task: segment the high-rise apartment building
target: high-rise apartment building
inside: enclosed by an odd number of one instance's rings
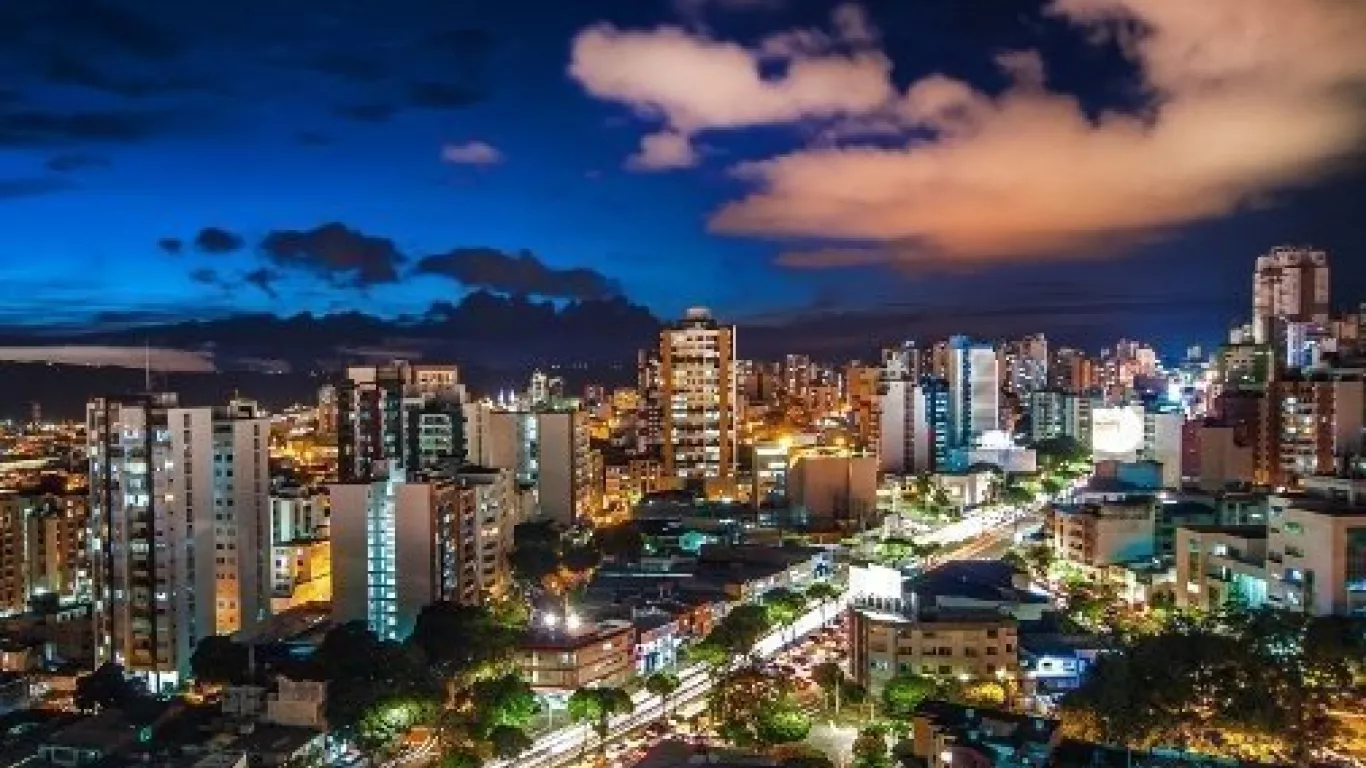
[[[174,393],[92,400],[87,409],[92,565],[95,582],[94,618],[97,662],[116,661],[158,690],[178,685],[189,672],[189,659],[197,642],[208,635],[251,635],[270,610],[270,495],[268,462],[269,418],[251,401],[234,401],[225,407],[181,407]]]
[[[1253,331],[1256,344],[1271,344],[1277,340],[1276,321],[1328,323],[1331,297],[1330,270],[1327,252],[1307,247],[1291,246],[1280,246],[1257,258],[1253,279]]]
[[[1272,483],[1279,486],[1294,486],[1303,478],[1315,475],[1333,474],[1339,460],[1350,454],[1359,455],[1363,449],[1363,427],[1366,423],[1366,386],[1361,379],[1296,378],[1272,383],[1269,414],[1271,421],[1268,432],[1270,447]]]
[[[725,485],[734,481],[737,456],[737,424],[736,335],[734,326],[719,324],[705,307],[689,309],[684,319],[661,332],[660,347],[661,418],[663,459],[666,474],[686,483]]]
[[[337,388],[339,478],[344,482],[359,482],[382,478],[392,467],[404,472],[441,468],[464,459],[462,406],[467,397],[454,365],[416,365],[400,360],[388,365],[350,367]]]
[[[876,367],[851,364],[845,370],[846,400],[850,410],[858,447],[873,451],[879,451],[880,435],[880,391],[882,380],[882,370]]]
[[[340,483],[329,486],[332,503],[331,569],[333,618],[338,622],[363,621],[382,639],[401,639],[410,634],[423,607],[441,599],[474,604],[489,595],[503,593],[509,582],[507,555],[511,547],[512,528],[517,522],[512,471],[467,467],[450,476],[423,476],[418,472],[403,480],[396,471],[384,479],[365,482]]]
[[[926,390],[909,379],[890,379],[883,382],[879,402],[882,422],[878,450],[880,471],[895,474],[915,474],[932,471],[935,466]]]
[[[82,493],[52,493],[41,490],[0,491],[0,615],[23,612],[29,609],[31,600],[44,594],[64,598],[89,597],[91,576],[88,559],[88,497]]]
[[[967,337],[956,336],[949,340],[950,359],[948,368],[950,447],[969,447],[983,434],[1000,429],[1000,377],[996,350],[992,345],[973,341]]]
[[[473,464],[512,471],[520,486],[528,491],[526,515],[547,518],[568,526],[592,517],[601,508],[602,476],[595,468],[588,414],[575,407],[542,408],[534,410],[501,407],[485,400],[467,405],[465,411],[468,458]]]
[[[1035,392],[1048,388],[1049,365],[1050,361],[1048,342],[1044,334],[1032,334],[1017,341],[1011,342],[1002,347],[1000,354],[1000,369],[1003,374],[1003,384],[1005,389],[1024,398]]]
[[[1096,379],[1094,361],[1081,350],[1063,347],[1058,349],[1053,353],[1049,368],[1049,386],[1061,391],[1075,393],[1088,391],[1096,386]]]

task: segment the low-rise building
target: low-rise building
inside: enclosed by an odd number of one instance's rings
[[[969,679],[996,679],[998,675],[1014,677],[1019,669],[1017,622],[1012,618],[992,611],[919,611],[912,603],[884,600],[856,601],[850,624],[851,671],[856,682],[876,694],[890,678],[903,673],[942,678]]]
[[[1176,531],[1176,599],[1178,605],[1210,609],[1216,609],[1232,601],[1239,601],[1250,607],[1259,607],[1268,601],[1268,588],[1266,567],[1267,551],[1267,528],[1263,526],[1181,526]]]
[[[918,706],[913,717],[912,754],[929,768],[1009,768],[1047,765],[1050,755],[1061,740],[1062,733],[1058,721],[1005,711],[965,706],[937,700],[928,700]]]
[[[1153,497],[1141,495],[1117,497],[1070,506],[1055,505],[1050,512],[1053,550],[1058,559],[1076,566],[1100,568],[1119,563],[1148,560],[1154,556],[1155,513]]]
[[[1269,502],[1268,541],[1266,550],[1268,598],[1271,605],[1321,615],[1366,616],[1366,481],[1335,478],[1305,478],[1304,493],[1271,496]]]
[[[553,625],[533,626],[522,639],[515,654],[515,663],[520,673],[537,691],[562,693],[593,685],[614,686],[623,684],[635,674],[636,629],[630,621],[608,621],[579,625],[573,619],[562,621],[556,618]]]

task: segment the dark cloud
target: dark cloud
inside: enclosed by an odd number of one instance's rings
[[[346,82],[361,83],[375,82],[387,78],[390,74],[389,66],[381,60],[343,51],[335,51],[322,54],[309,60],[304,64],[304,68],[330,76]]]
[[[491,248],[462,248],[424,258],[416,265],[415,273],[446,276],[470,287],[485,288],[502,293],[585,300],[609,298],[621,295],[622,291],[618,284],[595,270],[584,268],[559,269],[546,265],[530,252],[510,254]]]
[[[241,249],[245,242],[240,235],[218,227],[206,227],[197,234],[194,241],[195,247],[202,252],[213,254],[224,254],[234,252]]]
[[[409,101],[413,107],[432,109],[458,109],[483,101],[484,95],[481,91],[462,84],[436,81],[423,81],[411,83],[408,88]]]
[[[305,231],[283,230],[271,232],[261,243],[262,250],[271,263],[278,268],[305,272],[322,278],[332,285],[359,288],[398,281],[399,270],[405,260],[391,240],[363,234],[340,223],[333,222]]]
[[[43,3],[46,14],[42,19],[53,33],[68,41],[80,41],[97,46],[108,46],[141,58],[159,60],[174,57],[180,53],[182,46],[176,35],[150,18],[128,8],[97,0],[59,0]]]
[[[129,98],[141,98],[196,91],[211,92],[217,90],[206,81],[181,75],[155,77],[148,79],[122,77],[114,75],[107,63],[84,58],[64,52],[50,54],[43,72],[44,79],[53,84],[76,86],[92,90],[101,91]]]
[[[178,255],[183,251],[184,245],[182,240],[178,238],[169,238],[163,238],[158,240],[158,247],[165,252],[172,255]]]
[[[167,127],[168,115],[160,112],[129,110],[109,110],[78,112],[29,111],[0,113],[0,146],[46,146],[90,142],[135,142],[147,139]]]
[[[384,122],[390,119],[398,110],[393,104],[374,102],[343,105],[337,105],[333,110],[338,116],[361,122]]]
[[[68,173],[88,169],[106,167],[110,164],[109,158],[99,155],[82,152],[70,152],[52,156],[44,165],[49,170],[61,173]]]
[[[209,268],[198,268],[191,271],[188,276],[194,282],[220,289],[227,290],[230,286],[216,270]]]
[[[329,145],[333,143],[333,137],[322,133],[310,131],[303,131],[296,134],[295,138],[298,143],[304,146],[316,147]]]
[[[61,178],[41,177],[0,179],[0,199],[9,199],[38,196],[63,191],[74,186],[71,182]]]
[[[437,32],[429,36],[426,40],[426,45],[436,52],[451,53],[462,57],[486,53],[493,47],[493,38],[489,33],[481,29],[467,28],[455,28]]]
[[[278,294],[273,284],[278,280],[279,274],[267,268],[260,268],[247,273],[242,277],[243,281],[258,288],[272,299],[278,298]]]

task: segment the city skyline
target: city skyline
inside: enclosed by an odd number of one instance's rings
[[[242,313],[365,312],[391,324],[481,289],[563,302],[625,297],[666,322],[698,303],[743,326],[776,327],[817,346],[878,333],[925,338],[961,331],[991,337],[1022,326],[1091,348],[1121,336],[1151,339],[1170,354],[1193,342],[1214,343],[1247,313],[1247,264],[1277,245],[1307,243],[1329,252],[1338,302],[1366,293],[1362,238],[1351,211],[1366,182],[1355,156],[1363,120],[1357,105],[1338,96],[1366,80],[1366,60],[1351,44],[1364,21],[1350,5],[1299,3],[1291,21],[1275,17],[1272,3],[1211,4],[1206,11],[1162,11],[1137,0],[1030,3],[1025,12],[962,11],[947,3],[730,2],[577,4],[515,15],[516,9],[361,2],[219,19],[158,3],[17,4],[5,11],[32,39],[6,51],[10,88],[0,95],[0,221],[9,236],[0,276],[15,293],[0,321],[9,337],[232,317]],[[1147,24],[1148,35],[1121,47],[1103,34],[1120,10]],[[1240,31],[1261,41],[1250,60],[1239,59]],[[1180,54],[1205,36],[1213,41],[1183,65]],[[928,166],[940,175],[940,187],[917,186]],[[1238,120],[1237,143],[1218,127]],[[846,190],[804,181],[840,179]]]

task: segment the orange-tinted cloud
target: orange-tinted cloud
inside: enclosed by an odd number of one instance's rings
[[[1048,91],[1038,57],[1014,54],[1000,61],[1016,85],[993,98],[960,81],[936,75],[913,83],[896,109],[907,126],[930,131],[933,137],[896,148],[819,148],[743,165],[736,172],[754,181],[757,191],[720,209],[710,223],[716,231],[754,235],[924,244],[898,251],[911,260],[926,252],[959,261],[1083,254],[1113,248],[1116,241],[1228,213],[1269,192],[1315,179],[1360,145],[1366,116],[1356,91],[1366,83],[1366,4],[1340,0],[1057,0],[1051,11],[1100,34],[1116,34],[1142,71],[1153,96],[1149,112],[1141,116],[1112,113],[1090,120],[1073,98]]]
[[[1014,83],[1002,93],[988,94],[952,77],[932,74],[899,93],[891,84],[889,58],[877,49],[878,33],[855,6],[841,6],[829,31],[797,30],[775,34],[751,49],[673,27],[635,33],[601,25],[584,31],[575,40],[571,73],[593,96],[629,105],[664,128],[646,137],[632,168],[676,168],[697,162],[691,139],[697,133],[771,124],[817,122],[816,142],[791,154],[741,164],[734,171],[753,183],[753,193],[720,207],[709,223],[713,231],[770,238],[826,241],[831,248],[784,258],[792,266],[864,263],[892,252],[892,260],[936,259],[969,263],[1003,259],[1100,254],[1179,225],[1216,217],[1327,173],[1366,139],[1362,91],[1366,84],[1366,1],[1331,0],[1055,0],[1047,12],[1074,23],[1081,34],[1116,39],[1142,74],[1150,99],[1141,114],[1109,112],[1094,118],[1073,97],[1049,90],[1045,62],[1031,51],[999,55],[996,62]],[[788,62],[783,78],[763,78],[759,66],[775,55]],[[905,144],[887,143],[899,128]]]
[[[605,24],[584,29],[574,38],[569,72],[591,95],[631,106],[640,116],[664,122],[666,130],[645,137],[640,153],[629,162],[632,167],[655,169],[691,165],[697,160],[690,138],[701,131],[789,123],[806,119],[866,113],[886,105],[895,95],[890,79],[891,61],[881,52],[864,48],[872,33],[861,13],[842,9],[835,14],[835,35],[813,31],[801,36],[802,46],[791,34],[753,50],[673,26],[646,31],[628,31]],[[763,77],[762,64],[766,58],[784,58],[787,67],[782,77]],[[836,53],[829,50],[838,41],[850,50]]]

